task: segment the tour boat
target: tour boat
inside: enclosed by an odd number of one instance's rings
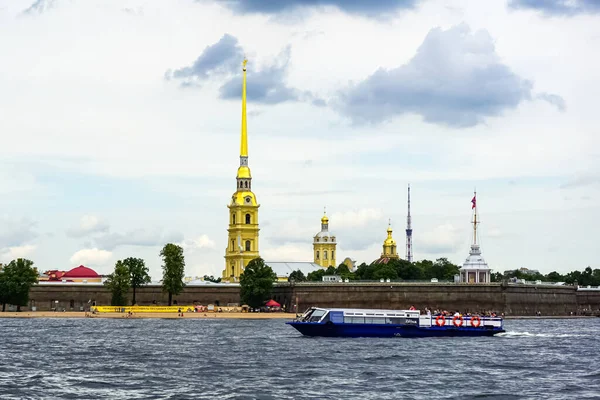
[[[312,307],[295,320],[286,323],[291,325],[304,335],[309,336],[344,337],[429,337],[474,336],[491,336],[504,332],[503,318],[497,317],[450,315],[422,315],[419,310],[346,309],[331,309]]]

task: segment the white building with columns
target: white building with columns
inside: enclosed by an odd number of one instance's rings
[[[477,223],[479,225],[476,202],[476,192],[472,200],[473,218],[473,241],[469,255],[466,259],[460,270],[460,282],[467,283],[487,283],[491,282],[491,270],[481,254],[480,246],[477,242]]]

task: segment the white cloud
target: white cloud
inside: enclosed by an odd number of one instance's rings
[[[91,215],[82,216],[78,225],[70,228],[66,232],[68,236],[73,237],[81,237],[95,233],[107,232],[109,229],[109,224],[101,220],[97,216]]]
[[[215,249],[215,241],[209,238],[209,235],[204,234],[195,238],[186,240],[180,243],[186,252],[193,252],[202,249]]]
[[[20,258],[25,258],[31,255],[35,251],[36,247],[35,245],[24,245],[22,246],[10,247],[0,252],[0,258],[6,262],[9,262],[15,259]]]
[[[0,217],[0,249],[15,247],[19,247],[29,243],[38,237],[38,233],[34,229],[37,223],[28,218],[16,218],[4,216],[5,217]]]
[[[86,249],[82,249],[76,252],[71,256],[70,261],[72,265],[100,266],[104,266],[108,264],[112,257],[112,252],[95,248],[90,248]]]
[[[375,221],[379,221],[383,220],[383,211],[379,209],[374,209],[369,208],[365,209],[354,210],[350,211],[333,213],[330,218],[330,224],[335,224],[336,227],[343,228],[358,228],[363,227],[369,223]]]
[[[94,239],[99,246],[99,247],[111,250],[119,246],[158,246],[162,246],[170,242],[179,242],[183,239],[183,235],[178,232],[165,232],[159,228],[151,228],[147,229],[137,229],[123,233],[109,233]]]
[[[423,123],[420,116],[407,113],[375,128],[351,126],[332,109],[303,103],[271,105],[248,102],[249,147],[254,189],[261,206],[260,255],[286,250],[276,256],[311,260],[313,235],[318,231],[322,207],[326,205],[341,249],[359,262],[377,259],[390,217],[397,242],[403,244],[407,182],[413,185],[414,256],[420,260],[427,248],[453,249],[449,233],[435,229],[446,222],[463,231],[459,248],[454,254],[435,253],[459,261],[468,255],[470,193],[475,185],[481,193],[485,258],[492,264],[513,268],[526,261],[529,268],[555,270],[593,264],[597,252],[592,241],[600,228],[590,222],[600,214],[597,204],[584,198],[600,199],[600,187],[596,182],[600,138],[593,94],[600,91],[600,57],[596,51],[600,27],[591,17],[545,18],[531,13],[508,11],[506,3],[472,0],[426,1],[410,12],[381,24],[341,12],[319,12],[283,25],[264,16],[238,16],[206,2],[84,1],[54,1],[40,13],[21,15],[35,0],[4,1],[0,9],[0,52],[7,60],[0,76],[0,105],[3,131],[11,132],[10,143],[0,149],[0,209],[9,210],[11,223],[0,222],[0,253],[12,247],[36,245],[35,261],[51,268],[65,264],[76,250],[93,247],[114,252],[114,257],[142,256],[156,276],[161,269],[157,248],[168,242],[194,241],[185,261],[199,269],[221,271],[227,238],[227,203],[234,189],[239,147],[240,101],[219,99],[219,81],[188,88],[163,80],[166,69],[189,65],[206,47],[228,34],[237,38],[249,58],[249,71],[259,72],[289,46],[289,58],[283,84],[331,101],[341,89],[363,80],[379,68],[388,71],[410,63],[432,29],[445,30],[464,22],[474,31],[488,31],[498,61],[520,77],[533,81],[536,89],[561,96],[568,106],[561,113],[546,102],[524,101],[472,128],[461,129]],[[113,229],[83,240],[62,235],[38,236],[36,232],[66,232],[71,222],[89,210],[100,210]],[[439,64],[424,62],[425,72],[437,82]],[[198,228],[215,244],[197,242]],[[551,258],[540,256],[550,245],[559,249]],[[449,48],[457,47],[451,35],[445,35]],[[569,240],[552,235],[567,231]],[[156,225],[181,234],[167,234]],[[504,234],[494,238],[493,226]],[[259,82],[248,81],[248,91]],[[134,16],[122,9],[139,10]]]
[[[465,234],[464,230],[456,227],[449,223],[445,223],[445,224],[437,226],[433,229],[424,233],[420,239],[420,248],[423,253],[436,255],[453,253],[460,249],[462,244],[465,242]]]
[[[261,256],[264,260],[273,262],[280,261],[297,261],[312,262],[313,258],[312,247],[308,246],[303,246],[291,244],[286,244],[281,246],[269,248],[261,251]]]

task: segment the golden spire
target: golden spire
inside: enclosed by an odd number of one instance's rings
[[[385,241],[384,242],[384,246],[389,245],[395,245],[396,242],[395,241],[392,236],[393,231],[391,227],[391,219],[389,219],[387,231],[387,237]]]
[[[322,224],[327,224],[329,219],[328,218],[326,214],[326,207],[324,207],[324,214],[321,220]]]
[[[248,153],[247,130],[246,100],[246,65],[248,60],[244,57],[243,64],[243,75],[242,98],[242,119],[241,134],[240,157],[240,167],[238,168],[237,179],[244,179],[251,178],[251,174],[248,165]],[[244,189],[249,188],[244,182]],[[238,191],[241,189],[238,181]]]
[[[240,157],[248,157],[247,130],[246,107],[246,65],[248,60],[244,58],[243,63],[243,76],[242,99],[242,115],[241,138],[241,142]]]

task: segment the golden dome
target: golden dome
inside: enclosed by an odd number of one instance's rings
[[[327,216],[325,214],[321,219],[321,221],[323,224],[327,224],[329,220]]]
[[[251,206],[258,206],[258,204],[255,196],[253,192],[249,191],[238,191],[240,192],[235,192],[232,197],[232,204],[235,204]]]
[[[251,178],[251,175],[250,170],[248,166],[241,166],[238,168],[237,177],[238,178]]]
[[[396,245],[396,241],[393,239],[392,234],[393,230],[392,230],[391,226],[388,226],[387,231],[387,237],[384,242],[384,246],[387,246]]]

